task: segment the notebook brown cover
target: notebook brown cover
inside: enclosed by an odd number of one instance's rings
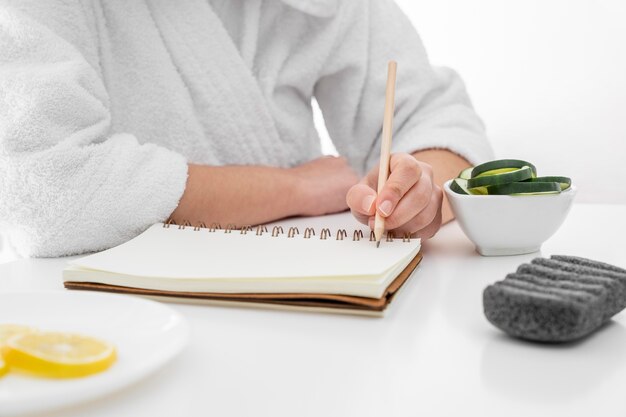
[[[388,287],[381,298],[373,298],[334,294],[292,293],[220,293],[186,292],[156,290],[112,285],[90,282],[68,281],[64,283],[65,288],[79,290],[91,290],[140,295],[155,297],[172,297],[190,299],[217,300],[260,304],[275,304],[287,306],[318,307],[327,308],[372,311],[384,311],[398,291],[407,280],[422,259],[421,251],[413,259]]]

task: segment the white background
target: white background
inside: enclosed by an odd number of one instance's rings
[[[540,175],[564,175],[572,177],[579,190],[577,202],[606,203],[626,203],[626,64],[626,1],[622,0],[397,0],[420,34],[433,64],[451,67],[458,71],[466,83],[476,109],[485,122],[497,156],[524,159],[534,162],[538,167]]]

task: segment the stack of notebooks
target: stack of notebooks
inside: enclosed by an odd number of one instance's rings
[[[175,301],[189,301],[219,304],[288,308],[381,315],[421,260],[419,240],[400,237],[383,239],[379,248],[370,239],[370,230],[355,221],[348,212],[336,215],[288,220],[269,225],[239,228],[228,225],[155,224],[139,236],[117,247],[72,261],[63,272],[64,286],[71,289],[107,291],[140,295]]]

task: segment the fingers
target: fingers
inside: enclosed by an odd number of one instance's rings
[[[385,227],[390,230],[400,227],[410,222],[414,222],[417,218],[421,219],[426,217],[426,223],[416,225],[412,231],[418,230],[430,222],[434,217],[436,213],[436,204],[433,209],[433,205],[436,196],[433,189],[432,179],[427,175],[422,175],[422,177],[403,197],[397,205],[391,215],[385,219]]]
[[[429,202],[421,212],[408,221],[397,225],[388,226],[389,230],[393,230],[398,233],[402,234],[406,232],[413,233],[418,233],[421,235],[428,234],[429,228],[434,223],[441,224],[441,210],[443,194],[440,188],[436,187],[429,197]],[[386,219],[385,223],[386,227],[389,219]],[[439,220],[437,221],[438,216],[439,216]],[[438,229],[439,225],[435,228]]]
[[[418,237],[423,237],[427,238],[432,236],[438,230],[441,225],[442,217],[442,206],[443,192],[439,187],[435,187],[430,197],[429,203],[425,208],[406,223],[399,225],[388,225],[389,219],[385,219],[385,228],[392,231],[398,236],[402,235],[407,232],[413,235],[417,234]],[[374,226],[374,218],[372,215],[368,220],[368,224],[372,229]]]
[[[384,217],[389,217],[394,211],[401,200],[410,189],[419,181],[423,171],[415,158],[407,154],[393,154],[390,162],[390,175],[379,195],[377,201],[377,207],[380,214]]]
[[[442,221],[442,210],[440,205],[435,217],[431,223],[427,226],[416,233],[415,236],[423,240],[429,239],[433,237],[437,233],[441,227]]]
[[[346,196],[346,201],[354,216],[362,223],[367,224],[369,217],[375,214],[375,204],[377,193],[370,187],[363,183],[359,183],[350,188]]]
[[[425,239],[434,235],[441,226],[441,209],[443,197],[442,190],[433,183],[432,170],[429,165],[418,162],[413,156],[406,154],[393,154],[390,161],[390,175],[379,195],[375,192],[378,175],[377,169],[372,169],[360,183],[350,188],[346,197],[346,202],[357,220],[374,228],[374,217],[377,210],[385,219],[385,228],[397,234],[411,233]]]

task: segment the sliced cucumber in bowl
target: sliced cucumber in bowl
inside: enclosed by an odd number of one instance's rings
[[[556,194],[571,188],[572,181],[569,177],[559,176],[537,176],[537,169],[535,165],[527,161],[516,159],[501,159],[487,162],[473,167],[467,168],[460,172],[457,177],[450,182],[450,189],[457,194],[470,195],[501,195],[522,196]]]
[[[490,175],[486,175],[470,178],[468,181],[468,188],[484,187],[507,184],[528,180],[528,179],[532,178],[533,172],[529,166],[524,166],[524,167],[507,172],[503,172]]]
[[[556,182],[516,182],[507,184],[491,186],[487,187],[488,194],[493,195],[529,195],[552,194],[557,194],[561,192],[560,184]]]

